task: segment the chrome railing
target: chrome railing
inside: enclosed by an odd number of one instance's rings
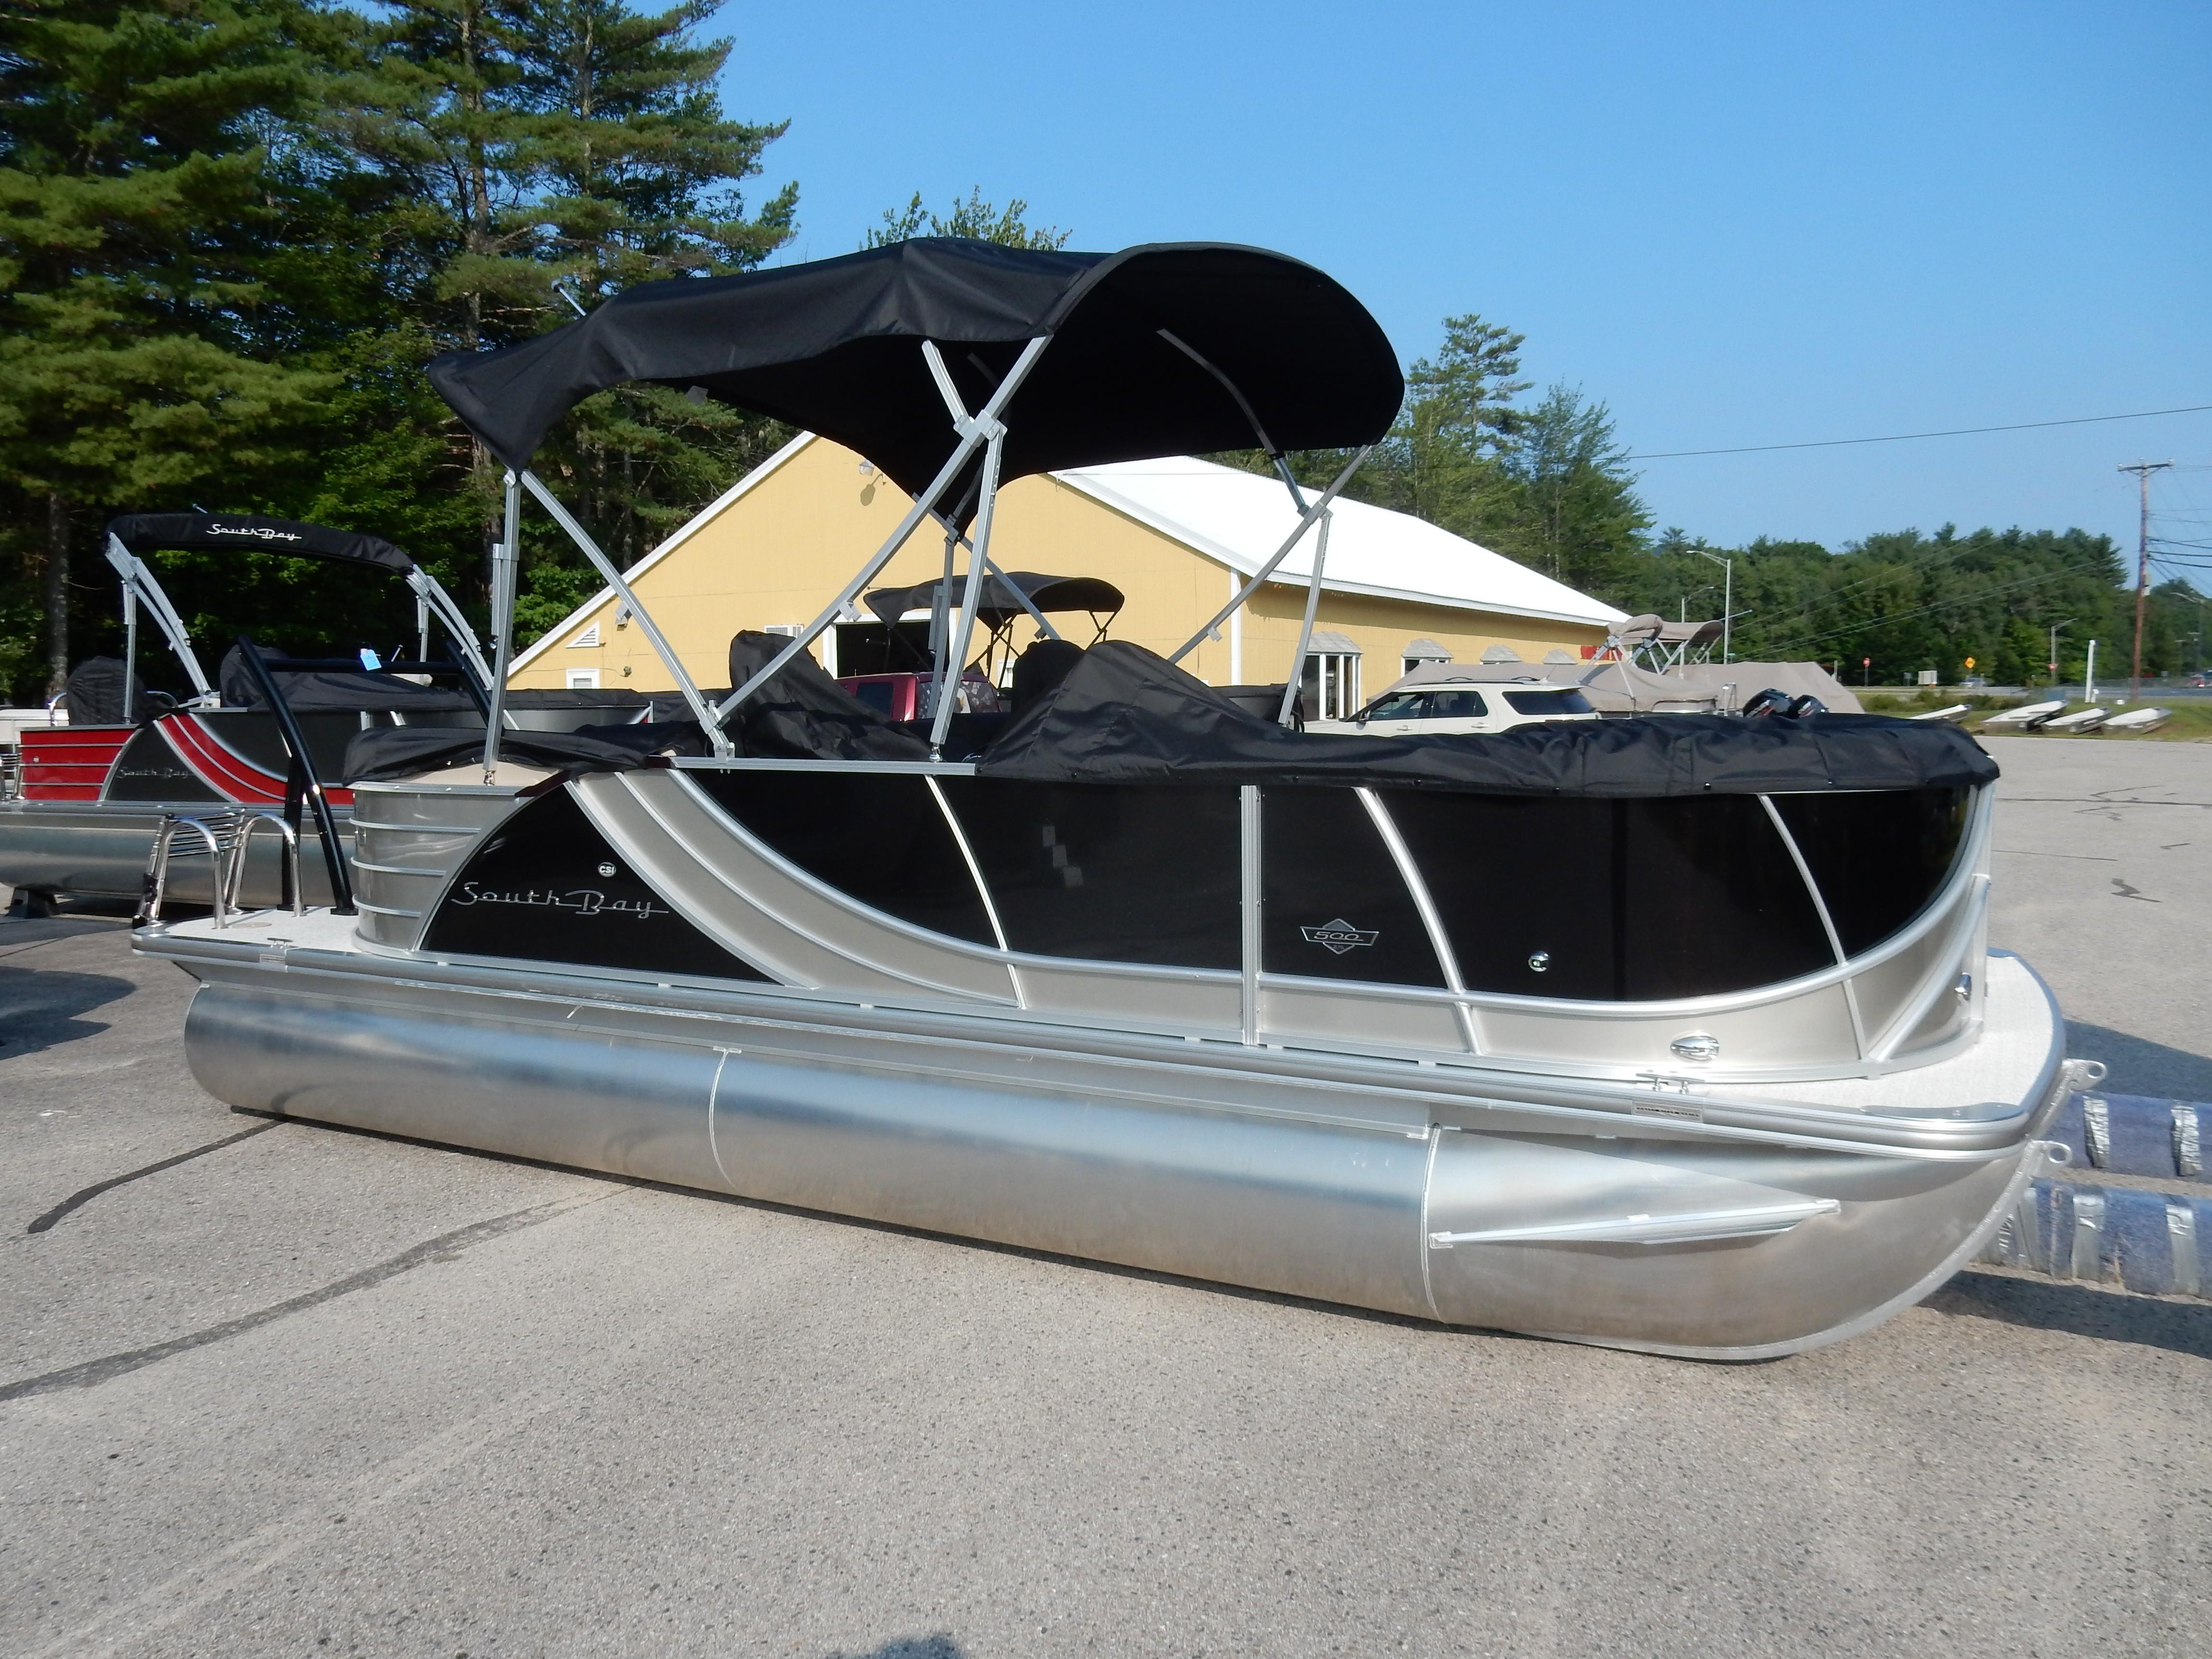
[[[271,828],[281,842],[280,872],[294,916],[305,914],[298,830],[277,811],[230,810],[213,814],[165,813],[152,845],[146,872],[141,922],[158,923],[168,894],[173,853],[179,834],[198,836],[208,854],[214,926],[219,929],[229,927],[232,918],[252,908],[244,898],[248,861],[256,831]]]

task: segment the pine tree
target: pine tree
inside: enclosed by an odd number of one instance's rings
[[[270,348],[286,307],[267,279],[270,247],[284,241],[304,191],[284,124],[313,93],[315,68],[297,39],[310,14],[289,0],[13,0],[0,18],[0,465],[10,538],[36,576],[46,625],[43,681],[52,696],[70,665],[70,556],[88,525],[119,507],[161,505],[279,462],[333,382],[328,373],[286,365]]]
[[[1054,251],[1066,247],[1073,232],[1051,226],[1031,227],[1025,220],[1030,204],[1024,198],[1012,198],[1003,210],[982,198],[979,185],[965,200],[956,199],[950,215],[940,215],[925,209],[922,193],[917,191],[902,210],[884,210],[882,225],[866,232],[862,247],[883,246],[922,236],[964,237],[1018,248]]]

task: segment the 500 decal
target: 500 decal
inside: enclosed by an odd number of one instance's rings
[[[564,910],[579,916],[626,915],[642,920],[675,913],[649,899],[611,899],[600,890],[581,889],[562,890],[528,889],[515,892],[483,890],[473,880],[460,883],[448,902],[454,906],[508,905]]]

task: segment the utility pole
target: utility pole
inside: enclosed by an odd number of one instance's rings
[[[2059,680],[2056,641],[2056,634],[2071,624],[2077,619],[2069,619],[2051,625],[2049,630],[2050,641],[2050,653],[2049,669],[2051,686],[2056,687]]]
[[[2131,699],[2139,702],[2141,694],[2142,646],[2148,589],[2148,483],[2150,474],[2172,467],[2172,460],[2162,463],[2141,462],[2121,466],[2117,470],[2137,475],[2139,483],[2139,565],[2136,605]]]

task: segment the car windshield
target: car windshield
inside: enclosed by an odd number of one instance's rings
[[[1580,690],[1571,687],[1541,690],[1511,690],[1504,694],[1508,704],[1516,714],[1550,716],[1594,712],[1594,707]]]
[[[1364,718],[1370,720],[1392,720],[1418,718],[1426,713],[1427,698],[1422,694],[1413,692],[1398,692],[1386,695],[1376,701],[1366,712]]]

